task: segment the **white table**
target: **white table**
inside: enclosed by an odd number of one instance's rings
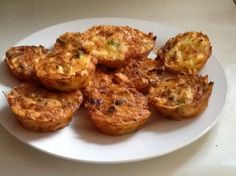
[[[99,1],[93,0],[83,1],[57,0],[59,1],[47,0],[28,0],[16,1],[0,0],[0,54],[3,55],[6,50],[21,39],[36,31],[51,25],[67,21],[78,19],[94,17],[125,17],[149,20],[170,25],[186,31],[190,30],[203,31],[208,34],[212,42],[214,54],[220,59],[227,74],[230,88],[228,101],[224,110],[216,126],[206,135],[192,144],[182,149],[170,154],[154,159],[133,163],[126,164],[104,165],[89,164],[64,160],[53,157],[35,150],[28,146],[20,142],[12,136],[0,125],[0,175],[45,175],[55,176],[66,175],[101,175],[105,176],[118,175],[173,175],[177,176],[190,175],[213,175],[217,176],[228,175],[236,175],[236,77],[236,6],[232,0],[186,0],[178,1],[171,0],[167,1],[155,0],[139,0],[119,1],[105,0]]]

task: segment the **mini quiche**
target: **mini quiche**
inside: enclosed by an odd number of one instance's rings
[[[73,113],[79,108],[82,101],[82,93],[78,90],[74,92],[66,93],[55,92],[47,90],[35,84],[29,83],[22,83],[17,86],[7,95],[7,99],[10,106],[12,110],[16,117],[19,121],[24,127],[34,131],[43,132],[48,132],[55,131],[68,125],[72,118]]]
[[[149,118],[151,113],[149,110],[147,98],[135,89],[127,86],[111,83],[111,79],[105,74],[100,74],[99,77],[102,82],[97,82],[94,87],[90,87],[86,92],[87,98],[85,102],[85,106],[88,110],[90,117],[92,121],[99,130],[104,133],[110,135],[120,135],[130,133],[135,131],[142,127]],[[104,78],[101,77],[104,76]]]
[[[161,59],[162,59],[167,70],[173,73],[195,74],[201,70],[207,61],[210,56],[212,52],[212,47],[208,37],[204,34],[200,32],[186,32],[180,34],[173,38],[169,39],[165,45],[157,52],[158,57],[156,58]]]
[[[91,56],[86,54],[79,50],[77,54],[65,51],[63,51],[55,53],[51,53],[47,56],[48,57],[35,65],[36,74],[39,79],[46,87],[62,91],[69,91],[77,89],[80,89],[87,85],[88,81],[93,74],[95,70],[95,66],[96,60],[94,60]]]
[[[171,119],[176,120],[180,120],[194,118],[205,110],[208,105],[208,101],[212,91],[213,86],[213,82],[208,83],[208,77],[196,76],[191,76],[179,75],[164,79],[160,81],[149,89],[149,99],[151,104],[164,116]]]
[[[52,47],[52,52],[59,52],[64,50],[65,51],[73,52],[77,52],[77,51],[82,49],[81,41],[82,35],[81,33],[77,32],[66,32],[58,38],[57,37],[56,44],[55,42],[53,49]]]
[[[37,79],[34,68],[35,64],[39,62],[39,60],[45,58],[48,51],[47,49],[46,49],[42,46],[16,46],[18,47],[13,47],[9,49],[6,53],[6,56],[5,61],[11,72],[15,77],[21,80],[29,81],[30,80],[35,80]]]
[[[149,89],[150,86],[154,84],[158,81],[160,76],[163,74],[164,70],[163,64],[160,62],[147,58],[142,58],[138,60],[136,60],[132,59],[128,64],[127,66],[120,68],[117,72],[125,75],[131,83],[133,83],[135,87],[138,91],[145,92]]]
[[[83,48],[89,53],[93,56],[98,59],[98,63],[105,66],[113,68],[117,68],[123,66],[128,62],[130,58],[135,58],[146,57],[153,48],[154,46],[156,37],[151,33],[147,34],[140,31],[136,29],[131,28],[127,26],[119,26],[106,25],[102,26],[95,26],[89,29],[83,33],[82,44]]]

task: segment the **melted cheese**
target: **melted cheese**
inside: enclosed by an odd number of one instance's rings
[[[45,66],[43,71],[46,73],[48,72],[52,74],[61,74],[69,76],[75,75],[77,73],[87,69],[87,68],[91,62],[91,58],[90,56],[85,54],[81,55],[78,58],[76,55],[76,57],[72,55],[69,53],[70,54],[65,54],[65,56],[58,56],[58,55],[51,57],[46,61],[45,62]],[[58,57],[62,57],[63,59],[58,62]]]
[[[192,102],[194,98],[194,93],[191,86],[187,84],[184,80],[180,79],[175,82],[176,81],[167,82],[163,82],[155,88],[151,87],[150,92],[152,95],[156,96],[156,99],[162,104],[168,105],[171,106],[177,106],[183,104],[188,104]]]
[[[127,44],[126,43],[121,41],[121,37],[115,38],[106,38],[102,36],[94,36],[90,41],[86,41],[84,44],[84,45],[89,51],[93,56],[100,58],[104,58],[114,60],[123,60],[125,56],[125,54],[128,50]]]
[[[170,67],[176,68],[178,70],[182,68],[189,69],[197,70],[201,68],[201,65],[205,63],[205,61],[207,58],[207,53],[209,52],[210,48],[210,44],[208,40],[204,38],[203,38],[202,34],[192,32],[194,33],[186,33],[182,35],[178,36],[170,41],[170,49],[166,52],[164,57],[166,61],[166,64]]]

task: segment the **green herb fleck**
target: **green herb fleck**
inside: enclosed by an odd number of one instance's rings
[[[85,55],[86,54],[82,51],[80,49],[76,55],[75,54],[75,59],[79,59]]]
[[[117,47],[121,46],[120,45],[120,43],[112,39],[106,42],[108,43],[106,44],[111,45]]]

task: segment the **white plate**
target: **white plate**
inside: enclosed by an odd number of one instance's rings
[[[215,124],[224,105],[227,97],[227,82],[225,74],[218,61],[213,54],[200,74],[208,74],[210,80],[215,82],[211,98],[208,107],[201,117],[190,120],[178,122],[156,118],[154,113],[152,119],[141,129],[135,133],[127,135],[115,137],[105,135],[98,132],[90,122],[82,109],[74,117],[70,125],[63,129],[57,132],[44,134],[32,132],[23,128],[15,119],[11,111],[3,94],[0,95],[0,122],[11,134],[23,142],[41,151],[63,158],[79,161],[99,163],[115,163],[128,162],[142,160],[159,156],[175,151],[193,142],[202,136]],[[93,19],[78,20],[60,24],[39,31],[20,41],[17,45],[37,45],[41,44],[50,48],[57,37],[67,31],[83,31],[92,26],[101,24],[128,25],[139,29],[146,32],[152,32],[157,35],[157,47],[160,47],[167,40],[181,31],[168,26],[141,20],[114,18],[97,18]],[[3,60],[0,65],[0,87],[2,91],[9,92],[13,86],[18,83],[10,74],[6,67]]]

